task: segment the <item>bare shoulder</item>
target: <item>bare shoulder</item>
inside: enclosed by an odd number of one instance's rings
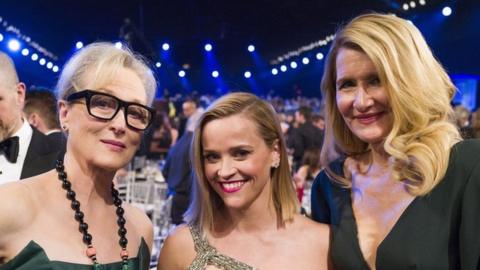
[[[33,189],[31,187],[30,182],[23,180],[16,182],[10,183],[0,186],[0,248],[8,243],[10,237],[14,237],[15,234],[20,233],[28,227],[33,221],[36,215],[37,211],[36,212],[37,205],[35,201]]]
[[[318,248],[324,248],[328,249],[329,245],[330,235],[330,226],[326,224],[318,223],[308,218],[301,215],[296,215],[294,219],[293,225],[297,234],[303,238],[308,239],[309,243],[310,243]]]
[[[188,268],[194,259],[196,255],[193,239],[188,226],[184,225],[180,225],[172,231],[166,239],[160,252],[160,255],[158,263],[158,270],[171,269],[184,269]]]
[[[329,265],[330,230],[328,225],[315,222],[306,217],[300,215],[296,215],[293,222],[291,224],[291,228],[292,234],[295,238],[292,239],[291,243],[295,243],[297,247],[295,251],[303,257],[300,269],[331,269]]]
[[[122,206],[125,210],[127,216],[127,220],[135,229],[139,235],[144,238],[150,250],[152,249],[153,243],[153,227],[152,223],[150,219],[143,211],[136,207],[126,203],[122,204]]]

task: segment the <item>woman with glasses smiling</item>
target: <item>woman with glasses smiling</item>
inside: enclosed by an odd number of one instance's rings
[[[60,77],[57,87],[59,98],[59,116],[62,128],[67,137],[67,153],[57,161],[56,169],[29,179],[3,186],[0,191],[0,269],[148,269],[153,237],[152,225],[147,216],[139,210],[122,203],[112,182],[115,172],[129,162],[139,146],[143,133],[152,122],[154,110],[149,107],[155,95],[156,83],[152,72],[141,58],[126,49],[118,49],[111,43],[94,43],[81,50],[68,61]]]

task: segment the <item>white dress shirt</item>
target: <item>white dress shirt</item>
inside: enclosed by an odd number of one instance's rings
[[[29,145],[32,137],[33,131],[31,127],[27,121],[23,121],[23,125],[21,127],[17,132],[12,135],[12,137],[17,136],[19,137],[19,150],[18,157],[16,163],[12,163],[6,159],[5,155],[0,155],[0,185],[5,183],[19,180],[20,178],[23,166],[26,156]]]

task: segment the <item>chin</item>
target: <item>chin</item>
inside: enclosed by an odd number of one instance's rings
[[[119,157],[108,158],[102,157],[102,158],[94,160],[95,165],[105,170],[111,171],[115,171],[127,165],[129,161]]]

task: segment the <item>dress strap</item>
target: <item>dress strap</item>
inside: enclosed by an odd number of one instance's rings
[[[189,225],[189,227],[194,243],[194,248],[197,253],[196,257],[188,269],[189,270],[204,270],[209,265],[213,265],[219,269],[230,270],[255,270],[254,268],[244,263],[232,258],[219,253],[214,247],[210,246],[206,238],[202,234],[200,230],[194,226]]]
[[[194,243],[194,247],[196,252],[199,253],[204,252],[207,250],[209,246],[207,241],[206,241],[202,235],[202,234],[199,229],[194,226],[190,225],[189,224],[189,229],[193,239]]]

